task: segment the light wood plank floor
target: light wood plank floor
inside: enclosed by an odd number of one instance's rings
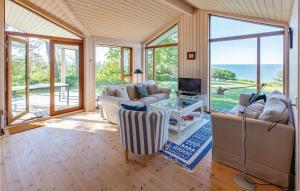
[[[131,161],[128,163],[125,162],[123,149],[120,144],[120,139],[117,127],[107,123],[99,118],[99,114],[95,113],[82,113],[58,119],[53,119],[48,122],[47,126],[11,135],[6,135],[1,137],[1,191],[14,191],[27,190],[25,191],[44,190],[75,191],[80,190],[86,191],[101,190],[118,190],[122,191],[141,190],[146,190],[153,191],[157,190],[172,191],[176,190],[180,191],[209,190],[240,190],[232,181],[232,176],[238,172],[228,167],[212,161],[211,156],[211,152],[200,162],[193,173],[188,172],[180,166],[158,156],[152,157],[147,167],[142,167],[142,158],[134,155],[129,155]],[[257,190],[279,190],[281,189],[268,185],[259,185]],[[262,183],[260,180],[254,180],[257,182]]]

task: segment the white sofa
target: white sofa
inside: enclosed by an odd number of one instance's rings
[[[259,119],[253,119],[247,118],[247,141],[246,146],[247,152],[246,169],[246,173],[271,183],[281,186],[287,187],[289,184],[290,173],[292,160],[294,149],[294,141],[295,131],[293,126],[290,122],[292,118],[290,108],[288,108],[290,116],[289,122],[285,124],[278,123],[269,133],[268,128],[273,124],[272,122]],[[241,130],[242,121],[241,117],[222,113],[212,113],[212,120],[213,144],[212,156],[213,160],[240,170],[242,169],[242,128]],[[266,105],[267,108],[268,99]]]
[[[140,99],[139,100],[136,96],[134,84],[130,84],[126,85],[115,85],[107,86],[104,91],[103,95],[99,96],[99,100],[101,103],[104,116],[109,122],[116,124],[118,123],[118,112],[119,106],[123,103],[127,103],[142,106],[147,106],[147,108],[150,104],[163,100],[168,99],[170,96],[171,90],[167,88],[159,88],[159,92],[155,94],[150,94],[149,90],[148,92],[148,96]],[[116,97],[115,91],[121,89],[126,89],[125,93],[127,93],[127,96],[125,95],[126,98]],[[156,83],[155,81],[151,80],[141,83],[146,86],[148,88],[149,85],[155,85]]]

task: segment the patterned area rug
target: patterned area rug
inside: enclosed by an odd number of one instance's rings
[[[167,149],[161,153],[161,157],[172,160],[190,170],[193,170],[194,168],[208,152],[212,146],[212,133],[210,115],[205,114],[202,121],[196,123],[183,131],[181,137],[178,137],[177,132],[172,131],[170,130],[168,145]]]

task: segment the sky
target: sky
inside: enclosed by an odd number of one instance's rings
[[[232,41],[216,42],[211,42],[211,64],[257,64],[257,41],[255,37],[251,39],[237,40]],[[217,38],[240,35],[259,33],[266,32],[270,32],[283,30],[283,28],[252,23],[219,17],[213,16],[211,18],[211,38]],[[283,35],[276,36],[266,37],[261,38],[261,64],[283,64]]]

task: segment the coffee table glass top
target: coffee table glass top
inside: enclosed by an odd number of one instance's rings
[[[174,111],[179,111],[184,108],[196,103],[200,101],[200,100],[190,98],[186,98],[180,97],[181,98],[175,97],[173,97],[162,101],[151,104],[151,106],[154,106],[162,108],[168,108]]]

